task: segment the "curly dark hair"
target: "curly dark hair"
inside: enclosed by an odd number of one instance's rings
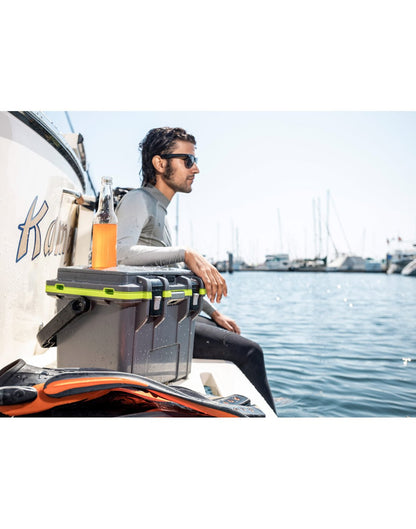
[[[146,136],[139,145],[142,155],[142,186],[145,186],[149,184],[154,185],[156,184],[156,175],[152,160],[155,155],[167,154],[171,153],[174,148],[177,141],[186,141],[196,145],[196,141],[194,136],[188,133],[182,128],[177,127],[173,128],[167,127],[153,128],[148,132]]]

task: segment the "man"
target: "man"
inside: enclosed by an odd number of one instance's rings
[[[183,262],[192,272],[203,280],[209,301],[219,303],[227,294],[227,286],[225,280],[215,267],[193,249],[172,246],[171,236],[166,217],[169,204],[176,192],[190,193],[195,177],[199,172],[195,155],[195,138],[183,129],[163,127],[150,130],[140,146],[142,153],[142,187],[131,191],[124,196],[117,209],[118,225],[118,263],[128,265],[172,265]],[[262,395],[271,407],[275,409],[265,370],[263,353],[259,345],[241,336],[239,327],[233,319],[221,313],[204,298],[202,308],[209,318],[198,316],[195,331],[194,358],[212,358],[230,360],[239,367]]]

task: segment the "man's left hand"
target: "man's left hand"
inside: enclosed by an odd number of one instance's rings
[[[234,332],[237,334],[241,334],[240,328],[238,326],[235,321],[231,318],[222,314],[218,311],[214,311],[211,315],[211,318],[221,327],[229,331]]]

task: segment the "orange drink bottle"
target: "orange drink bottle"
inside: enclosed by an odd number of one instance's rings
[[[93,222],[92,253],[92,269],[103,269],[117,266],[117,252],[116,248],[117,242],[117,218],[114,211],[112,184],[112,177],[102,177],[101,184],[101,189],[98,209],[94,217]]]

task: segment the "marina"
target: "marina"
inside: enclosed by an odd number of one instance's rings
[[[291,260],[288,254],[273,254],[267,255],[264,263],[253,265],[249,265],[241,258],[235,261],[230,251],[228,260],[218,261],[213,260],[213,263],[220,272],[236,272],[243,271],[248,272],[253,271],[260,272],[322,272],[329,273],[333,272],[354,273],[380,273],[410,275],[415,275],[416,261],[416,250],[411,249],[404,255],[400,252],[389,254],[383,259],[377,259],[370,257],[365,258],[354,255],[342,254],[327,263],[327,258],[299,258]]]

